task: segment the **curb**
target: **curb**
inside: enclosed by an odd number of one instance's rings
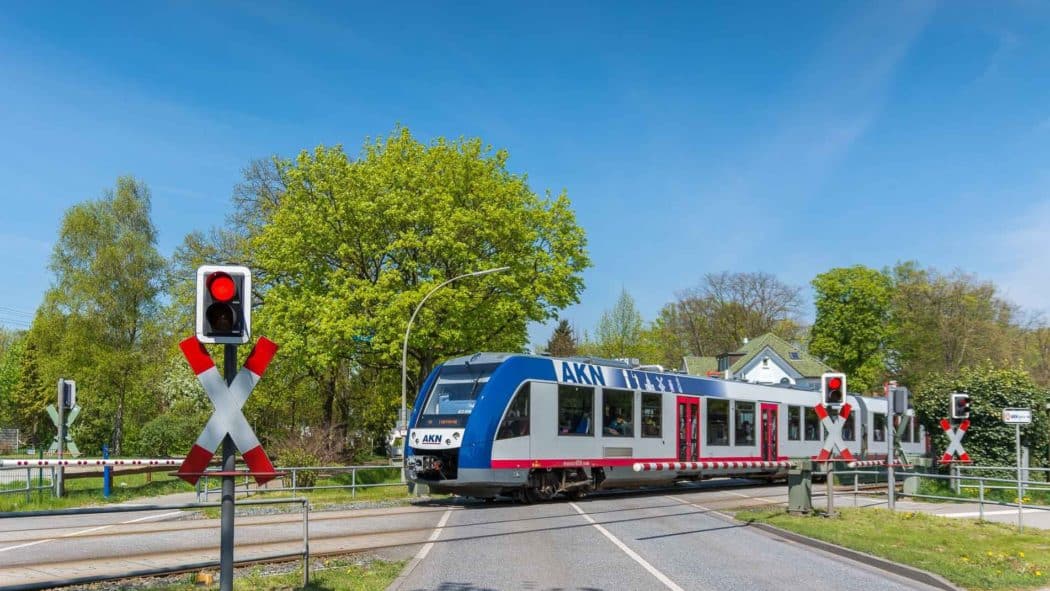
[[[854,561],[933,587],[950,591],[962,591],[963,588],[956,586],[941,576],[924,570],[894,562],[886,559],[799,534],[770,525],[752,521],[743,521],[734,519],[735,521],[757,528],[766,533],[804,545],[818,549],[837,556],[843,556]]]

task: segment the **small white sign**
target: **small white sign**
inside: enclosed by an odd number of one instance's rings
[[[1002,419],[1005,424],[1030,424],[1032,421],[1032,413],[1031,409],[1003,409],[1002,414]]]

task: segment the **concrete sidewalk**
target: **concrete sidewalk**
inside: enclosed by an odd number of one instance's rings
[[[982,517],[981,505],[977,502],[925,501],[907,498],[901,499],[899,495],[894,505],[897,511],[921,512],[944,517],[977,519]],[[887,507],[887,498],[883,495],[878,496],[863,494],[856,495],[856,501],[852,492],[835,492],[834,503],[836,507]],[[1018,521],[1018,508],[985,502],[983,506],[983,520],[1000,523],[1017,526]],[[1026,506],[1022,509],[1021,520],[1023,527],[1050,530],[1050,506]],[[813,501],[814,508],[821,509],[826,508],[826,499],[824,495],[814,494]]]

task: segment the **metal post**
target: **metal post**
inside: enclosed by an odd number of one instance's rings
[[[234,549],[234,543],[235,477],[231,475],[222,475],[221,515],[220,552],[220,591],[233,591]],[[224,372],[227,384],[231,385],[235,377],[237,361],[237,346],[233,344],[224,344]],[[223,438],[222,449],[222,472],[233,472],[236,468],[235,446],[231,438],[228,434]]]
[[[1023,532],[1023,491],[1021,475],[1022,470],[1021,461],[1021,449],[1020,426],[1018,422],[1015,426],[1015,439],[1017,459],[1017,478],[1018,510],[1018,530]]]
[[[304,499],[303,504],[303,530],[304,552],[303,575],[303,588],[307,587],[309,583],[309,529],[308,525],[309,521],[309,501]]]
[[[38,471],[38,498],[42,497],[43,483],[43,474],[42,476],[43,468],[39,466]],[[38,458],[43,459],[44,452],[41,446],[38,450]]]
[[[26,472],[26,502],[27,504],[31,502],[31,496],[32,474],[32,469],[27,467]]]
[[[356,467],[355,467],[353,468],[352,469],[352,498],[356,498]]]
[[[104,467],[103,482],[103,497],[108,499],[111,495],[112,479],[112,467],[108,465]],[[102,448],[103,455],[103,459],[109,459],[109,446],[104,444]]]
[[[829,460],[825,465],[826,467],[826,485],[827,507],[827,517],[831,517],[835,515],[834,510],[834,494],[833,490],[834,470],[834,462]]]
[[[63,451],[66,432],[65,425],[63,392],[64,380],[59,377],[57,388],[57,407],[59,418],[58,435],[57,456],[59,460],[63,460]],[[61,498],[64,493],[64,468],[60,465],[58,468],[57,476],[54,483],[55,489],[55,496]]]
[[[979,490],[979,520],[984,521],[984,481],[983,477],[978,480]]]
[[[292,467],[291,472],[292,492],[293,496],[295,495],[297,486],[297,478],[296,469]]]
[[[961,489],[960,481],[961,473],[960,466],[953,463],[951,467],[952,477],[952,484],[955,494],[959,496]]]
[[[891,512],[895,510],[895,477],[893,464],[895,460],[895,452],[896,426],[894,424],[893,403],[892,399],[887,401],[889,412],[887,419],[887,480],[888,508]]]

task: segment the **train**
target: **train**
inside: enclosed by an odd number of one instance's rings
[[[405,444],[405,469],[410,482],[427,485],[432,492],[490,499],[507,495],[527,504],[559,497],[577,498],[595,490],[661,486],[678,481],[730,476],[773,479],[786,477],[785,467],[738,467],[819,455],[823,432],[815,408],[821,401],[821,392],[785,385],[767,385],[689,375],[620,361],[589,358],[565,358],[509,353],[479,353],[450,360],[436,367],[424,381],[415,400]],[[846,394],[853,411],[842,428],[842,441],[858,459],[886,458],[887,399]],[[926,453],[925,433],[912,416],[906,418],[901,447],[909,456]],[[727,462],[726,467],[704,469],[677,463],[678,470],[634,471],[635,463]]]

